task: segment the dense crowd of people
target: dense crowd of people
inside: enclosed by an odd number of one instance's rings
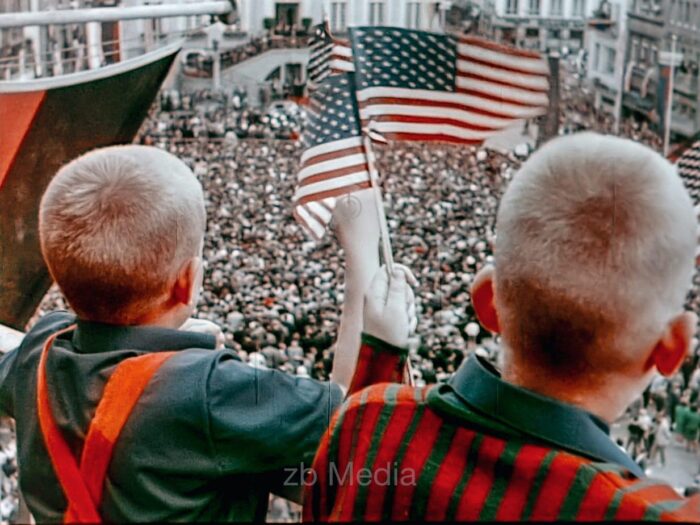
[[[0,501],[0,521],[6,523],[13,520],[16,516],[19,505],[18,494],[18,481],[17,450],[14,432],[14,422],[11,418],[3,417],[0,420],[0,488],[1,492]]]
[[[234,88],[230,93],[216,92],[208,90],[197,91],[182,95],[177,90],[168,90],[161,93],[157,108],[145,122],[139,139],[141,143],[166,148],[170,142],[181,142],[191,140],[223,141],[235,144],[239,139],[256,138],[294,139],[299,136],[303,123],[303,113],[296,104],[285,101],[277,101],[264,110],[250,107],[248,103],[248,95],[245,90]]]

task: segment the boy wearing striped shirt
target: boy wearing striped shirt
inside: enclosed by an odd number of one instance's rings
[[[682,310],[693,272],[696,222],[691,201],[672,165],[650,149],[627,140],[588,133],[553,140],[533,155],[516,176],[505,193],[498,213],[494,268],[482,268],[472,286],[472,303],[483,327],[501,335],[501,374],[480,357],[469,356],[447,384],[422,389],[394,384],[375,385],[352,395],[336,415],[320,446],[306,487],[305,518],[322,521],[439,520],[642,520],[700,521],[700,498],[682,499],[670,486],[646,478],[640,468],[609,437],[609,427],[644,390],[657,371],[666,377],[675,373],[688,353],[696,324],[696,315]],[[382,342],[405,347],[405,339]]]

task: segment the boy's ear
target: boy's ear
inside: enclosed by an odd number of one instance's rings
[[[172,288],[171,296],[176,304],[190,305],[197,285],[201,263],[200,257],[193,257],[183,264],[179,271]]]
[[[497,312],[495,304],[494,283],[495,270],[493,266],[487,265],[482,268],[476,275],[470,289],[472,304],[478,319],[481,325],[492,333],[500,333],[500,326]]]
[[[651,357],[653,363],[656,367],[660,374],[667,377],[672,376],[681,366],[685,358],[691,351],[691,342],[696,331],[697,317],[695,313],[689,312],[684,312],[674,318],[668,323],[662,336],[656,344],[652,352]]]

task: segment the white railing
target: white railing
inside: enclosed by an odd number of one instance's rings
[[[196,32],[201,31],[201,26],[183,31],[176,31],[152,37],[144,35],[129,39],[109,40],[94,42],[83,42],[60,48],[56,47],[44,53],[34,53],[22,48],[17,54],[0,58],[0,81],[51,77],[95,68],[95,58],[100,67],[120,62],[126,59],[146,53],[187,37]]]

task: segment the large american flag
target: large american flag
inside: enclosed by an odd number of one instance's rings
[[[294,198],[294,215],[305,230],[317,240],[321,239],[331,218],[338,197],[370,186],[370,177],[359,124],[351,77],[351,72],[330,76],[312,93],[307,121],[302,137],[306,149],[302,155],[300,169],[298,173],[298,185]]]
[[[307,82],[310,90],[316,89],[326,77],[332,74],[354,71],[351,50],[347,40],[333,38],[329,31],[328,23],[326,22],[314,26],[312,35],[309,40],[310,54],[307,70]]]
[[[361,122],[373,121],[375,130],[391,140],[441,141],[478,144],[519,119],[535,117],[546,112],[548,107],[549,75],[548,63],[537,53],[499,44],[474,36],[462,37],[389,27],[359,27],[350,29],[350,39],[356,67],[355,79]]]

